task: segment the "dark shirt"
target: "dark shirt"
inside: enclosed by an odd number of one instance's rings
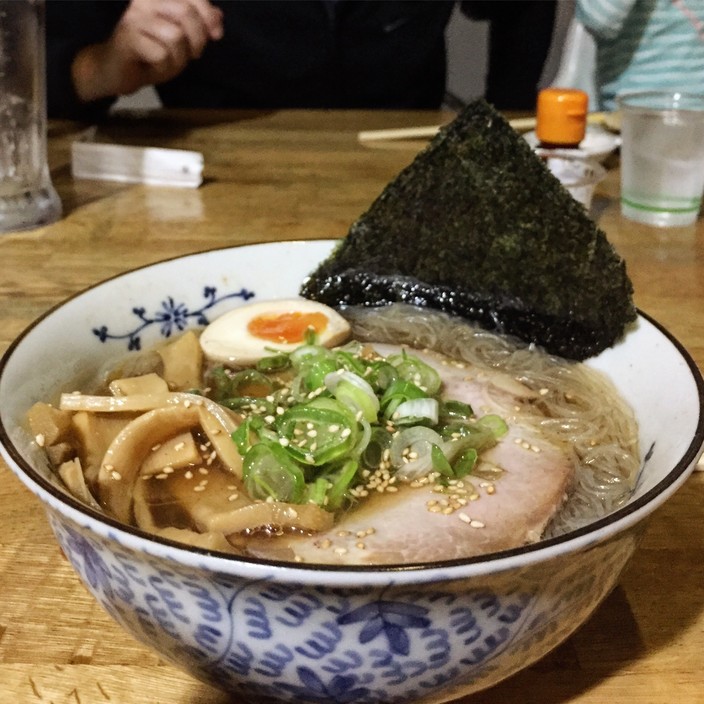
[[[224,37],[207,45],[201,57],[191,62],[179,76],[155,87],[166,107],[282,109],[286,108],[435,109],[442,105],[446,79],[445,30],[455,3],[451,0],[232,0],[216,3],[224,13]],[[532,109],[535,105],[538,81],[550,45],[556,0],[464,0],[460,6],[468,16],[490,21],[489,64],[485,97],[499,109]],[[124,0],[46,0],[47,47],[47,98],[49,116],[95,120],[106,113],[114,97],[86,105],[79,102],[71,81],[71,63],[81,47],[108,39],[128,3]]]
[[[242,0],[216,3],[224,12],[224,37],[207,45],[200,59],[192,61],[178,77],[156,87],[163,104],[174,107],[311,108],[438,108],[443,100],[446,64],[444,31],[454,4],[450,1],[410,2],[390,0],[357,2],[348,0],[250,1]],[[70,66],[79,48],[108,38],[127,3],[120,1],[47,0],[47,80],[49,116],[93,117],[105,111],[112,101],[101,101],[89,106],[80,105],[70,81]]]

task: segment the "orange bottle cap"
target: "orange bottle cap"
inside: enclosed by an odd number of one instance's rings
[[[568,88],[547,88],[539,91],[537,105],[536,136],[540,142],[558,145],[578,145],[584,138],[586,130],[586,121],[588,105],[588,96],[584,91]]]

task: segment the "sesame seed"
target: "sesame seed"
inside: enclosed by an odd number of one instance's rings
[[[181,451],[185,448],[185,444],[184,442],[180,442],[174,446],[174,450],[177,451]]]
[[[35,440],[36,444],[40,447],[44,447],[45,443],[45,436],[40,433],[35,436]]]
[[[465,513],[461,511],[458,515],[458,518],[462,521],[468,524],[471,522],[471,518]]]
[[[282,447],[286,447],[290,444],[288,439],[284,437],[280,437],[279,439],[279,443]]]
[[[114,480],[118,481],[122,479],[122,477],[121,475],[118,471],[114,470],[111,473],[111,478]]]
[[[198,472],[203,475],[205,475],[209,474],[209,470],[207,468],[203,467],[199,467]]]
[[[355,547],[360,550],[365,550],[366,548],[366,546],[364,542],[360,541],[355,544]]]
[[[169,476],[169,475],[162,472],[162,473],[157,474],[155,477],[156,479],[163,480],[167,479]]]
[[[113,470],[114,469],[114,465],[110,464],[105,464],[104,467],[105,470],[109,472]]]
[[[235,493],[234,493],[229,496],[228,497],[228,501],[232,502],[237,500],[239,498],[239,494]]]
[[[187,479],[192,479],[193,477],[194,476],[192,471],[191,470],[187,470],[184,474],[184,477]]]
[[[204,492],[206,489],[206,487],[202,485],[197,485],[199,486],[195,486],[193,489],[194,492]]]
[[[163,468],[162,471],[165,474],[171,474],[174,472],[174,468],[171,466],[167,466]]]
[[[333,549],[335,553],[341,556],[346,554],[348,551],[348,549],[344,547],[337,547]]]
[[[161,443],[158,443],[151,447],[151,451],[154,452],[155,452],[160,449],[161,445]]]
[[[470,521],[469,525],[473,528],[478,528],[476,529],[484,528],[485,524],[481,521],[474,519]]]

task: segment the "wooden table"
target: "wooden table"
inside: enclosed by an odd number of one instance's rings
[[[117,118],[104,128],[102,137],[126,143],[195,149],[205,154],[205,184],[197,190],[180,190],[71,179],[69,167],[69,144],[82,126],[71,123],[51,124],[49,149],[52,175],[66,211],[61,222],[33,232],[0,235],[0,352],[37,316],[69,295],[114,274],[167,257],[228,245],[296,238],[343,237],[350,223],[422,146],[421,142],[389,143],[372,148],[357,143],[357,130],[436,123],[445,116],[435,113],[352,112],[170,113],[135,119]],[[677,495],[654,516],[644,543],[617,588],[582,629],[544,660],[491,690],[466,700],[466,704],[605,704],[700,704],[704,697],[704,474],[696,472]],[[228,697],[167,665],[121,630],[94,602],[59,552],[38,502],[0,462],[0,704],[48,703],[59,704],[224,704]],[[624,221],[618,213],[618,170],[612,167],[596,198],[600,222],[626,261],[635,287],[637,305],[665,325],[688,349],[700,366],[704,365],[704,222],[688,230],[656,231]]]

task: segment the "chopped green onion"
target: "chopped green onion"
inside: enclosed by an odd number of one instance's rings
[[[335,359],[319,357],[306,362],[301,371],[303,375],[304,383],[305,388],[311,391],[321,388],[325,385],[325,380],[328,375],[335,372],[337,368]]]
[[[496,439],[503,437],[508,431],[508,427],[505,421],[499,416],[495,414],[488,414],[481,417],[477,420],[477,425],[483,428],[491,431]]]
[[[473,410],[469,404],[456,400],[446,400],[441,405],[440,416],[444,418],[463,420],[469,420],[473,415]]]
[[[327,489],[326,500],[326,507],[332,510],[340,508],[343,504],[347,493],[357,473],[360,464],[355,460],[349,460],[343,464],[339,471],[326,477],[331,486]]]
[[[478,461],[478,454],[476,448],[469,448],[464,451],[452,466],[455,477],[460,479],[472,473]]]
[[[353,352],[349,350],[344,349],[335,351],[335,358],[339,369],[344,369],[360,376],[364,375],[367,368],[363,360],[359,357],[358,353]]]
[[[360,456],[363,466],[369,469],[377,469],[381,464],[384,459],[386,451],[390,448],[392,440],[392,435],[383,427],[377,426],[371,429],[371,436],[367,444]]]
[[[272,373],[282,371],[291,367],[291,361],[289,355],[283,353],[279,353],[259,359],[255,366],[256,370],[262,373]]]
[[[432,469],[432,445],[442,446],[443,442],[441,436],[432,429],[422,426],[415,426],[402,430],[394,436],[390,449],[390,458],[392,465],[397,469],[397,474],[401,479],[410,480],[427,475]]]
[[[454,473],[453,469],[440,446],[436,444],[431,444],[431,460],[434,471],[435,470],[444,476],[449,477],[453,477]]]
[[[286,410],[276,421],[276,428],[289,456],[304,465],[319,466],[345,456],[354,447],[358,437],[357,424],[342,405],[331,399],[317,399],[309,403],[297,405]]]
[[[315,343],[315,331],[306,332],[305,343],[287,354],[273,350],[254,367],[236,373],[221,366],[210,371],[210,395],[220,403],[244,414],[244,420],[231,436],[243,458],[243,479],[252,499],[313,503],[334,512],[355,500],[351,489],[361,481],[360,468],[370,471],[385,467],[402,481],[410,481],[434,472],[447,479],[481,474],[487,465],[479,463],[479,453],[495,444],[509,429],[498,415],[488,414],[476,419],[470,404],[457,400],[440,400],[440,375],[426,363],[405,350],[384,360],[372,354],[362,355],[363,345],[357,342],[332,350]],[[276,374],[287,369],[285,377]]]
[[[411,382],[404,379],[397,379],[385,390],[380,400],[380,403],[383,413],[385,419],[390,419],[400,404],[409,400],[421,398],[427,398],[428,394]]]
[[[259,439],[258,432],[263,425],[262,419],[257,416],[250,416],[245,418],[235,431],[231,433],[231,438],[237,447],[239,452],[242,457],[246,455],[248,451]],[[254,436],[254,442],[251,440]]]
[[[404,350],[401,354],[391,355],[386,360],[395,367],[401,377],[413,383],[431,395],[438,393],[442,383],[440,376],[436,370],[415,356],[410,354]]]
[[[313,481],[308,483],[306,487],[306,495],[305,499],[307,503],[313,503],[319,506],[324,507],[326,504],[326,498],[328,490],[332,485],[330,481],[324,477],[318,477]]]
[[[317,333],[313,325],[306,328],[304,335],[304,343],[308,345],[314,345],[317,340]]]
[[[274,410],[274,404],[264,398],[252,396],[242,396],[222,399],[221,404],[232,410],[239,411],[251,411],[255,413],[266,414],[271,414]]]
[[[377,392],[382,393],[386,391],[391,384],[399,378],[398,372],[394,366],[384,361],[373,361],[369,368],[371,370],[368,379],[370,383]]]
[[[275,500],[293,503],[300,503],[305,491],[305,479],[302,471],[297,465],[279,445],[271,443],[260,442],[252,446],[247,452],[243,459],[243,476],[246,489],[252,498],[265,500],[270,497]]]
[[[336,399],[356,412],[360,410],[363,418],[369,422],[376,421],[380,406],[379,400],[371,386],[363,379],[357,375],[346,370],[339,370],[326,375],[324,382],[326,387]]]
[[[271,394],[274,389],[274,385],[271,379],[255,369],[245,369],[234,374],[231,378],[229,396],[234,397],[249,396],[260,397],[264,397]]]
[[[437,400],[433,398],[420,398],[405,401],[398,405],[392,417],[393,422],[398,425],[419,424],[429,424],[435,426],[438,422],[439,405]]]
[[[210,389],[209,396],[215,401],[220,402],[225,399],[232,396],[232,385],[231,376],[224,367],[220,366],[212,369],[207,376],[207,384]]]

